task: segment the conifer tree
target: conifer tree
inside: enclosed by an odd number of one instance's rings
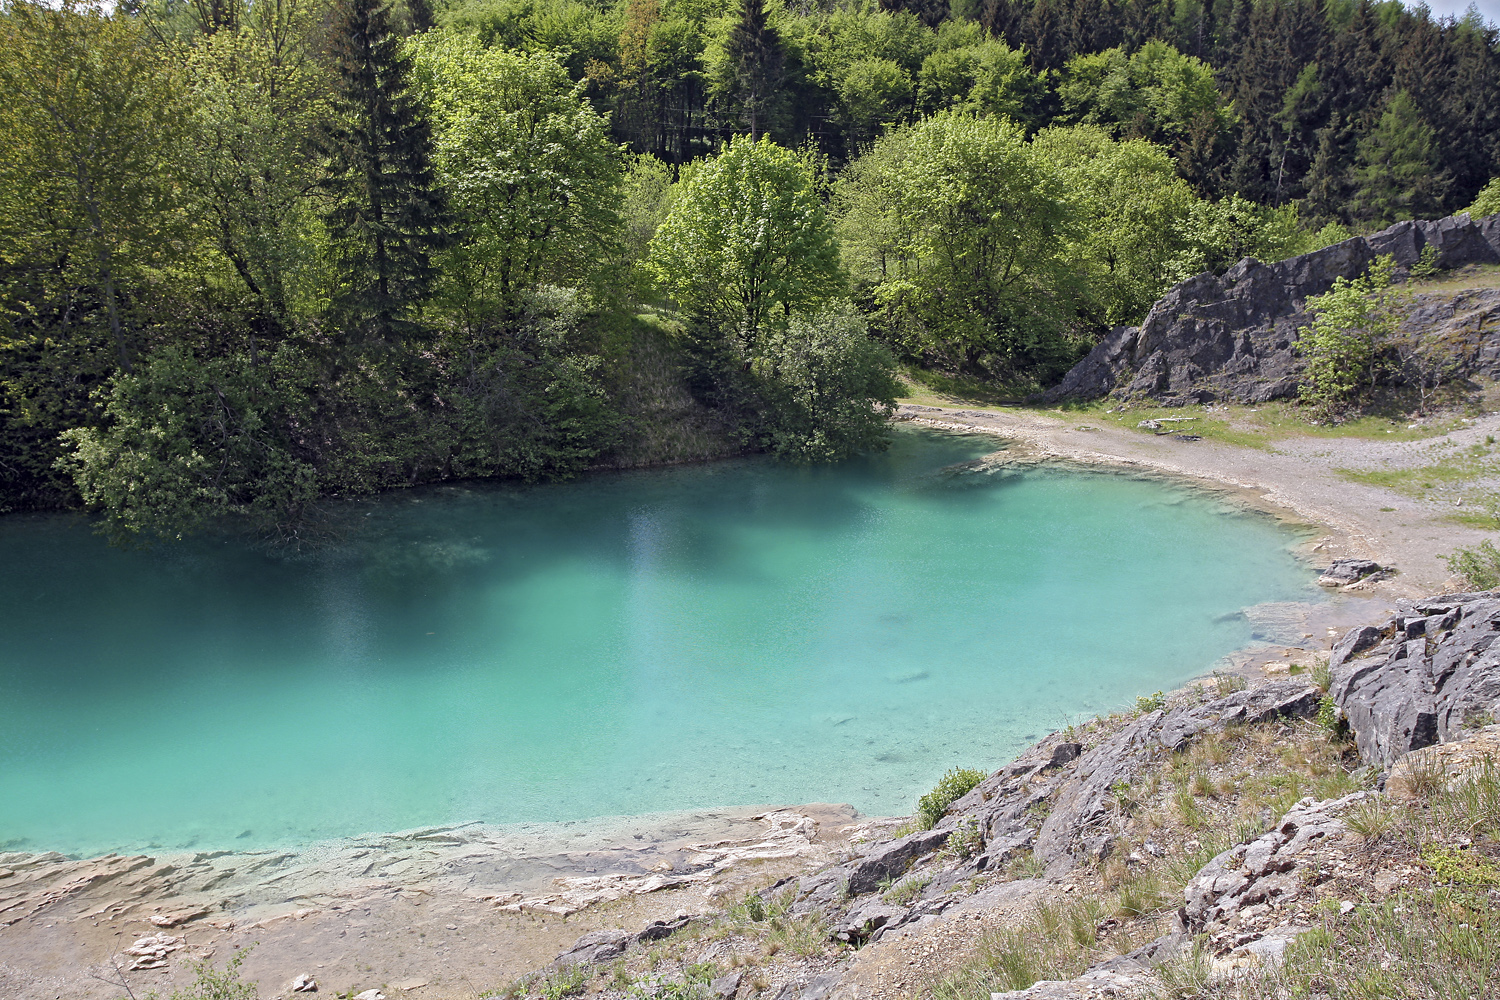
[[[729,79],[727,90],[743,115],[752,139],[757,141],[766,127],[782,82],[785,65],[785,51],[778,31],[769,22],[763,0],[743,0],[740,19],[730,32],[725,44]]]
[[[339,112],[325,137],[329,162],[324,184],[335,200],[325,217],[343,270],[341,292],[335,297],[334,314],[349,340],[387,344],[411,336],[415,329],[409,318],[413,307],[425,297],[436,274],[429,255],[446,244],[444,203],[431,163],[432,135],[425,112],[410,84],[410,68],[384,0],[345,0],[332,42]]]
[[[1395,93],[1374,128],[1358,142],[1356,174],[1358,185],[1355,197],[1357,216],[1366,221],[1386,222],[1439,215],[1443,197],[1451,180],[1450,175],[1438,167],[1433,131],[1408,93],[1403,90]]]

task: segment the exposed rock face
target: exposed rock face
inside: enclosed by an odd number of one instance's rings
[[[1339,817],[1348,807],[1372,795],[1368,792],[1357,792],[1343,798],[1318,802],[1306,798],[1282,818],[1276,829],[1247,844],[1241,844],[1215,857],[1186,885],[1184,904],[1179,913],[1184,929],[1191,934],[1212,933],[1235,921],[1242,910],[1257,906],[1272,911],[1282,899],[1299,895],[1305,882],[1298,869],[1305,866],[1319,842],[1341,838],[1347,828]]]
[[[913,860],[931,853],[942,847],[952,832],[948,829],[916,832],[885,845],[855,864],[848,878],[848,893],[855,895],[874,891],[882,880],[899,878],[910,866]]]
[[[1232,725],[1260,722],[1279,716],[1307,718],[1317,712],[1319,689],[1290,679],[1235,693],[1203,704],[1177,706],[1168,711],[1149,712],[1080,758],[1069,779],[1057,793],[1054,805],[1035,837],[1034,853],[1051,865],[1069,866],[1080,853],[1090,851],[1090,832],[1106,823],[1115,785],[1133,783],[1160,754],[1185,747],[1198,734]],[[981,829],[995,829],[996,817]]]
[[[1355,278],[1376,258],[1389,253],[1403,270],[1417,263],[1425,246],[1436,249],[1439,266],[1449,269],[1475,263],[1500,263],[1500,215],[1475,222],[1461,215],[1434,221],[1403,222],[1368,237],[1357,237],[1311,253],[1268,265],[1246,258],[1218,277],[1206,272],[1178,283],[1152,307],[1139,327],[1116,327],[1057,385],[1042,394],[1042,400],[1149,397],[1173,405],[1229,399],[1253,404],[1295,395],[1304,364],[1295,351],[1298,327],[1306,323],[1305,299],[1328,291],[1338,277]],[[1453,342],[1462,373],[1500,371],[1500,329],[1485,335],[1485,323],[1473,323],[1471,313],[1500,314],[1500,290],[1459,296],[1427,297],[1417,303],[1412,322],[1454,326],[1440,335]]]
[[[1331,697],[1353,730],[1360,753],[1366,761],[1387,770],[1405,753],[1441,742],[1448,742],[1492,723],[1500,706],[1500,647],[1494,644],[1500,633],[1500,590],[1398,602],[1398,615],[1380,627],[1366,626],[1349,631],[1331,653]]]

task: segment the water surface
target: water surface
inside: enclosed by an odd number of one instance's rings
[[[90,853],[104,850],[259,847],[437,823],[563,820],[722,805],[843,800],[870,814],[902,813],[950,765],[993,767],[1056,726],[1179,684],[1251,638],[1239,609],[1265,601],[1317,599],[1282,527],[1179,487],[1112,474],[1058,469],[986,470],[969,462],[997,446],[994,438],[904,430],[890,453],[832,468],[800,469],[757,460],[609,475],[538,487],[474,485],[409,492],[339,507],[340,542],[297,556],[222,537],[132,553],[108,549],[79,517],[0,518],[0,848]]]

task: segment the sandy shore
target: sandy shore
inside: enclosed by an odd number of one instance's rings
[[[541,824],[528,828],[449,827],[343,840],[294,850],[70,860],[57,855],[0,855],[0,995],[10,1000],[107,1000],[182,987],[193,979],[186,958],[221,964],[239,949],[253,946],[242,970],[264,997],[287,996],[294,976],[312,975],[324,994],[380,987],[388,997],[472,998],[543,966],[581,934],[604,926],[638,929],[652,920],[705,912],[783,877],[833,861],[865,827],[847,806],[805,806],[779,810],[714,810],[584,824]],[[1317,565],[1345,555],[1374,559],[1398,571],[1384,582],[1360,584],[1326,604],[1254,609],[1279,647],[1254,647],[1230,659],[1242,673],[1276,673],[1303,653],[1313,655],[1351,625],[1381,616],[1394,597],[1436,593],[1454,585],[1438,555],[1479,542],[1485,533],[1451,522],[1451,504],[1413,499],[1340,479],[1338,468],[1416,467],[1500,432],[1500,415],[1486,416],[1439,440],[1400,442],[1296,437],[1259,450],[1133,432],[1062,413],[902,406],[901,416],[919,424],[1004,438],[994,462],[1065,462],[1183,480],[1308,528],[1302,554]],[[160,962],[127,951],[155,934],[170,942]]]

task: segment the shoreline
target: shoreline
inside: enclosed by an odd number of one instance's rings
[[[267,947],[246,962],[245,973],[270,996],[288,968],[350,981],[373,974],[383,959],[411,968],[490,977],[465,992],[436,994],[412,978],[383,974],[370,981],[412,996],[469,995],[542,965],[585,930],[711,910],[777,877],[810,871],[839,859],[851,840],[891,827],[894,821],[860,816],[846,805],[739,807],[496,827],[475,823],[351,837],[293,848],[67,859],[55,854],[0,854],[0,993],[26,1000],[63,993],[84,1000],[118,995],[109,978],[123,947],[152,932],[183,939],[181,957],[211,960],[258,941]],[[1272,680],[1328,647],[1345,629],[1381,616],[1390,600],[1445,590],[1431,548],[1471,544],[1484,533],[1440,520],[1442,511],[1383,490],[1345,483],[1295,450],[1266,452],[1074,424],[1065,416],[904,405],[896,419],[953,432],[991,434],[1010,443],[985,461],[1063,465],[1169,479],[1308,531],[1293,552],[1309,562],[1356,555],[1396,567],[1396,576],[1331,592],[1329,601],[1246,608],[1246,616],[1281,642],[1258,640],[1183,684],[1192,688],[1219,671]],[[163,989],[188,983],[184,961],[130,972],[132,988]],[[413,955],[391,945],[411,934],[482,939]],[[1328,451],[1359,452],[1366,441],[1318,441]],[[1500,417],[1491,415],[1459,434],[1500,430]],[[34,883],[18,904],[16,892],[28,877]],[[1409,560],[1424,545],[1429,559]],[[311,961],[340,952],[334,963]]]
[[[1201,440],[1188,442],[1084,423],[1076,419],[1027,410],[989,411],[901,404],[896,419],[941,430],[992,435],[1014,443],[992,457],[1003,462],[1070,465],[1093,470],[1112,469],[1162,477],[1201,488],[1225,499],[1319,534],[1300,549],[1308,561],[1352,557],[1372,559],[1396,571],[1384,580],[1356,584],[1344,591],[1386,598],[1417,597],[1449,590],[1456,581],[1437,556],[1458,547],[1475,545],[1491,533],[1445,520],[1454,507],[1441,501],[1413,499],[1386,489],[1341,480],[1335,469],[1364,465],[1379,468],[1437,446],[1461,448],[1500,433],[1500,414],[1487,414],[1463,428],[1430,440],[1396,444],[1355,438],[1287,439],[1264,451]]]

